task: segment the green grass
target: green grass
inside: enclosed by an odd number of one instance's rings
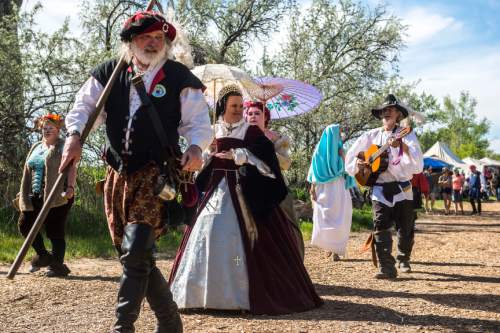
[[[111,258],[116,257],[116,250],[112,245],[104,215],[101,210],[94,209],[94,212],[86,210],[76,204],[71,211],[68,221],[66,258],[70,259],[81,258]],[[0,212],[0,262],[5,262],[12,263],[21,247],[24,240],[20,235],[17,229],[17,222],[18,214],[14,211],[10,209],[2,209]],[[175,253],[182,236],[182,233],[178,231],[173,231],[162,237],[158,244],[158,249],[160,253],[171,255]],[[26,257],[27,261],[35,254],[31,248]],[[50,249],[50,241],[44,237],[45,245]]]
[[[81,258],[112,258],[117,256],[114,248],[111,243],[108,229],[103,211],[102,204],[98,200],[93,206],[89,205],[83,208],[83,202],[77,201],[70,212],[68,222],[67,239],[67,249],[66,258],[70,259]],[[18,214],[12,209],[0,209],[0,262],[5,262],[12,263],[22,245],[24,239],[19,234],[17,228],[17,222]],[[164,255],[173,255],[179,244],[182,237],[182,233],[178,231],[171,231],[160,239],[158,246],[159,252]],[[352,231],[357,231],[371,228],[371,208],[366,206],[361,210],[354,209],[353,216]],[[311,239],[312,225],[311,221],[301,221],[301,230],[306,240]],[[31,248],[26,257],[27,261],[35,254]],[[46,246],[50,249],[50,241],[45,239]]]
[[[312,225],[313,227],[312,221],[306,220],[300,220],[300,229],[302,233],[304,241],[305,240],[309,240],[311,239],[312,231]]]
[[[372,227],[372,216],[371,207],[366,205],[361,209],[353,209],[352,223],[351,230],[353,232],[358,232],[356,231],[371,229]],[[311,220],[300,220],[300,228],[303,235],[304,240],[311,240],[312,228],[313,224]]]
[[[358,231],[367,229],[371,229],[373,228],[372,217],[372,211],[370,206],[364,205],[362,209],[353,209],[353,211],[351,231]]]

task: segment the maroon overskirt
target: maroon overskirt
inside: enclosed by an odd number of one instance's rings
[[[220,181],[225,177],[229,188],[232,201],[237,216],[245,251],[249,284],[250,313],[257,314],[278,315],[306,311],[320,306],[322,301],[316,292],[300,256],[292,228],[292,224],[278,205],[267,216],[254,217],[258,232],[258,238],[253,247],[251,247],[236,192],[236,167],[232,161],[216,159],[211,164],[212,169],[208,189],[201,201],[198,212],[202,211]],[[173,282],[178,267],[183,256],[184,251],[196,221],[192,225],[186,227],[181,244],[177,252],[173,267],[170,274],[169,283]]]

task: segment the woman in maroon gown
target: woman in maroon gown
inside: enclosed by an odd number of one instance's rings
[[[278,315],[309,310],[322,304],[303,264],[290,223],[278,204],[286,197],[287,191],[272,143],[257,126],[250,125],[243,120],[242,99],[237,87],[226,87],[219,95],[216,112],[219,119],[215,126],[216,149],[197,179],[197,184],[203,193],[196,219],[191,226],[187,227],[170,276],[171,289],[179,308],[201,308],[231,310],[247,310],[254,314]]]

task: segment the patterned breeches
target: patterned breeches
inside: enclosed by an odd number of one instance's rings
[[[140,223],[149,225],[154,228],[156,239],[164,234],[166,230],[162,217],[165,209],[162,201],[153,192],[154,186],[159,175],[159,169],[153,162],[140,170],[130,175],[120,173],[109,167],[108,168],[104,189],[105,211],[112,240],[114,245],[121,245],[124,231],[124,227],[128,224]]]

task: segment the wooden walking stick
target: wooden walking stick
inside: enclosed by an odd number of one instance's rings
[[[26,255],[36,236],[40,230],[48,214],[51,204],[59,193],[55,191],[66,178],[72,162],[71,161],[59,175],[49,195],[45,201],[41,210],[14,261],[10,268],[6,277],[9,279],[13,279]],[[125,55],[122,55],[117,64],[96,105],[96,109],[89,118],[83,131],[80,138],[82,146],[86,139],[100,113],[101,112],[113,85],[121,70],[126,63],[125,60]],[[145,10],[151,10],[155,4],[158,5],[157,0],[150,0]]]

